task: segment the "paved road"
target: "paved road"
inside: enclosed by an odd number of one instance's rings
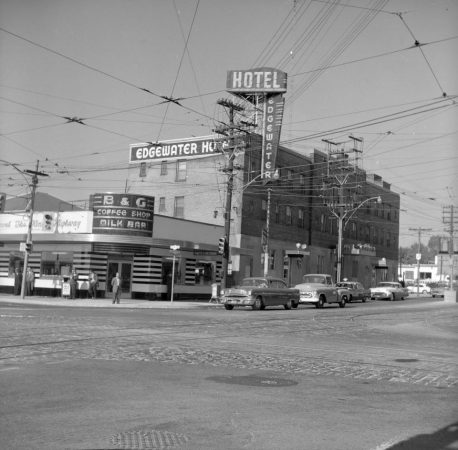
[[[0,298],[0,385],[3,396],[0,408],[0,431],[5,448],[24,449],[134,449],[328,449],[381,450],[391,448],[433,449],[448,448],[458,438],[456,405],[458,381],[456,350],[458,338],[456,331],[457,306],[430,299],[413,299],[403,302],[371,302],[321,310],[305,307],[290,311],[279,309],[256,311],[241,309],[229,311],[208,303],[164,305],[154,302],[123,308],[86,306],[63,308],[50,304],[10,303],[7,298]]]

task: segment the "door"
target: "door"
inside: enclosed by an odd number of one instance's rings
[[[121,295],[124,297],[131,297],[131,285],[132,267],[132,263],[127,261],[119,261],[111,260],[108,262],[107,277],[107,287],[106,292],[111,295],[112,291],[111,280],[115,277],[116,273],[120,273],[121,283]]]

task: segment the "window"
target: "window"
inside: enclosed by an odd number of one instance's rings
[[[168,170],[168,164],[166,160],[162,160],[164,161],[161,161],[161,169],[160,174],[161,176],[166,175],[167,175]]]
[[[176,170],[176,181],[186,181],[187,175],[187,164],[186,160],[179,160],[181,161],[177,161]]]
[[[302,209],[298,209],[298,227],[303,228],[305,227],[304,215],[304,211]]]
[[[159,202],[159,212],[165,212],[166,210],[166,204],[165,197],[160,197]]]
[[[275,203],[274,212],[275,210],[275,223],[280,223],[280,211],[279,204],[277,203]]]
[[[22,273],[23,268],[24,264],[24,253],[22,252],[18,252],[12,251],[14,252],[10,252],[9,259],[9,266],[8,271],[10,276],[14,275],[16,269],[17,269]]]
[[[275,254],[276,254],[275,250],[271,250],[270,252],[269,263],[269,268],[270,270],[274,270],[275,268]]]
[[[174,206],[174,217],[183,218],[184,218],[184,196],[178,196],[180,197],[175,197]]]
[[[293,178],[293,171],[289,169],[287,169],[287,178],[290,182]]]
[[[320,219],[320,231],[323,232],[325,231],[325,225],[326,227],[325,220],[325,215],[323,214],[321,214]]]
[[[286,211],[285,209],[286,215],[286,223],[287,225],[291,225],[292,223],[292,213],[291,208],[290,206],[286,206]]]
[[[71,272],[71,268],[73,264],[73,253],[69,252],[42,252],[41,259],[41,275],[45,276],[48,275],[69,275]]]

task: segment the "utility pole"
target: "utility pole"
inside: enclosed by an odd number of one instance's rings
[[[428,229],[419,227],[420,228],[409,228],[410,231],[418,231],[418,252],[416,256],[417,262],[417,296],[419,293],[420,271],[421,251],[421,235],[422,231],[432,231],[432,229]]]
[[[445,230],[450,234],[448,249],[449,250],[450,266],[450,290],[453,290],[454,272],[454,255],[455,251],[454,246],[454,241],[455,223],[458,222],[458,217],[456,217],[456,211],[454,205],[450,205],[443,208],[443,223],[449,227]]]
[[[37,161],[36,167],[36,171],[29,170],[25,170],[24,172],[32,175],[32,185],[30,207],[28,225],[28,229],[26,241],[26,247],[24,255],[24,262],[22,279],[21,290],[21,298],[24,299],[25,295],[25,291],[27,272],[28,263],[29,255],[32,249],[32,230],[35,198],[36,189],[38,182],[38,175],[43,176],[48,176],[48,174],[38,171],[39,165],[39,161]]]
[[[228,137],[229,145],[224,149],[228,150],[228,162],[227,166],[224,170],[228,177],[227,185],[225,211],[224,216],[225,221],[224,232],[224,252],[223,250],[221,289],[225,289],[227,285],[230,251],[230,233],[231,221],[232,199],[234,174],[235,142],[235,137],[234,130],[240,128],[236,126],[234,121],[235,113],[244,110],[241,106],[234,103],[229,100],[223,99],[217,101],[217,103],[225,108],[227,108],[229,116],[229,125],[215,129],[214,131]]]

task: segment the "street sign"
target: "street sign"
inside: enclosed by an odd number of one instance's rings
[[[421,253],[417,253],[416,256],[416,260],[419,261],[421,260]]]

